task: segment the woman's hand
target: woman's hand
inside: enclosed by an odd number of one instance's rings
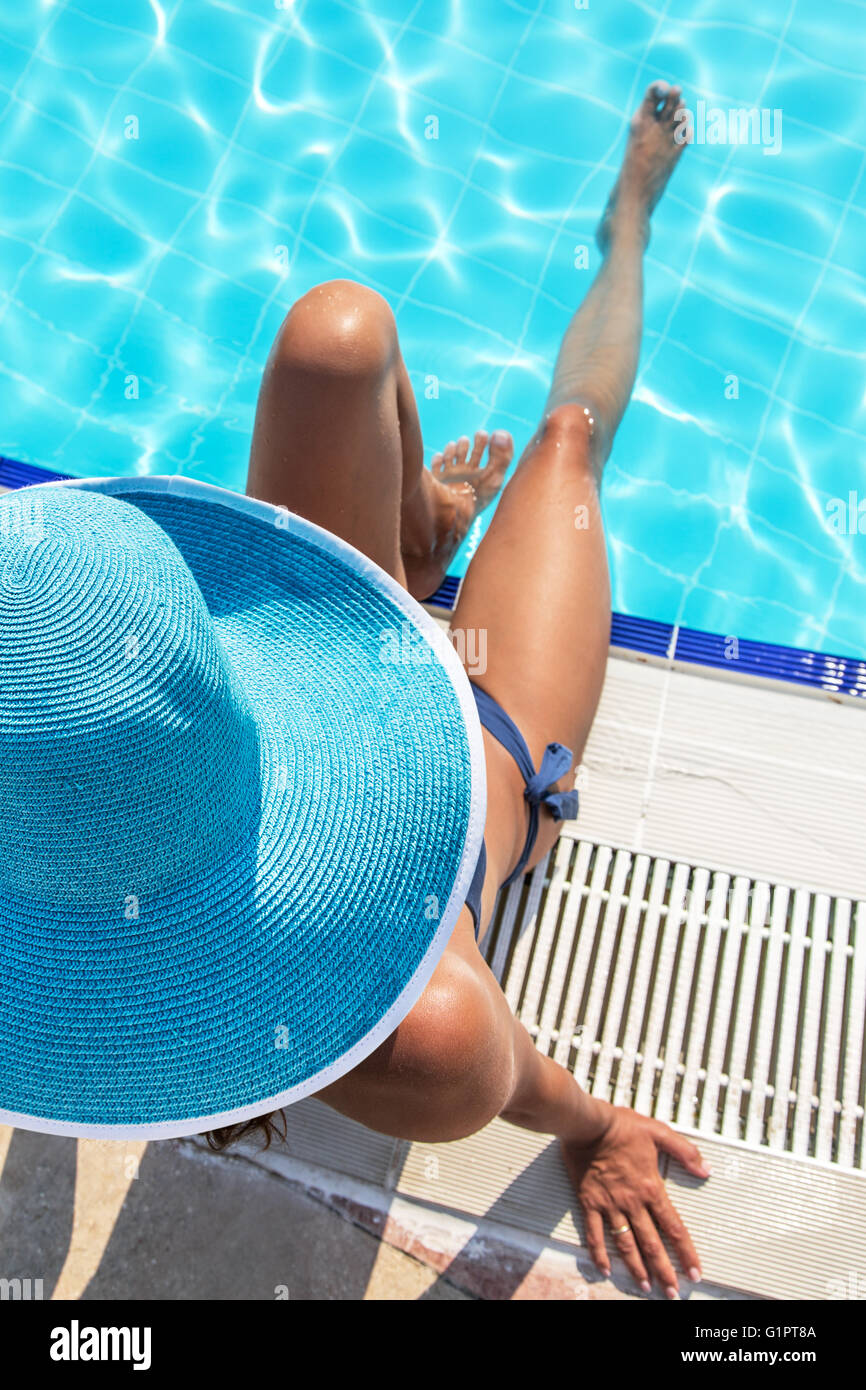
[[[671,1202],[658,1170],[659,1151],[673,1155],[694,1177],[708,1177],[710,1171],[693,1143],[661,1122],[640,1115],[628,1108],[609,1106],[609,1120],[601,1136],[588,1146],[563,1140],[562,1147],[568,1172],[584,1213],[588,1250],[603,1275],[611,1274],[604,1236],[604,1220],[608,1220],[617,1249],[631,1273],[645,1293],[651,1289],[649,1270],[673,1300],[678,1296],[678,1280],[660,1235],[667,1237],[689,1279],[696,1283],[702,1278],[698,1257],[687,1230]]]

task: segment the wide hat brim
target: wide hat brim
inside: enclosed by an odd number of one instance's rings
[[[475,869],[484,830],[486,790],[481,730],[467,677],[450,640],[417,602],[377,565],[329,532],[283,510],[187,478],[91,479],[54,485],[100,492],[142,509],[179,548],[205,598],[221,647],[243,686],[260,737],[260,812],[253,831],[217,866],[142,904],[134,917],[76,903],[64,908],[0,894],[0,1121],[27,1130],[100,1138],[164,1138],[196,1133],[251,1119],[317,1092],[355,1067],[394,1031],[420,997],[450,939]]]

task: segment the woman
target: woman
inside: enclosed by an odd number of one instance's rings
[[[654,82],[633,119],[624,163],[599,229],[604,265],[564,336],[541,423],[520,459],[466,575],[452,624],[458,651],[474,651],[473,636],[486,634],[486,667],[473,678],[482,723],[487,772],[486,858],[431,982],[403,1023],[359,1066],[318,1093],[320,1100],[370,1127],[408,1140],[447,1141],[471,1134],[497,1116],[528,1129],[556,1135],[585,1218],[588,1247],[599,1270],[609,1274],[605,1222],[630,1272],[646,1292],[653,1277],[672,1299],[678,1296],[677,1277],[660,1236],[664,1235],[690,1280],[700,1279],[699,1259],[658,1175],[658,1153],[673,1154],[695,1177],[709,1174],[695,1145],[661,1123],[585,1095],[568,1072],[538,1052],[515,1017],[479,951],[499,887],[543,859],[558,838],[557,815],[572,813],[567,794],[588,736],[603,682],[610,632],[610,594],[599,499],[602,470],[633,385],[641,337],[642,263],[650,216],[684,147],[674,136],[681,89]],[[435,592],[472,521],[498,494],[512,456],[512,440],[504,431],[450,443],[425,470],[418,417],[392,314],[379,295],[346,280],[312,289],[292,307],[274,344],[261,386],[247,492],[298,513],[352,543],[421,600]],[[552,739],[570,749],[569,770],[547,787],[532,779]],[[271,1130],[268,1118],[216,1132],[219,1147],[249,1129]]]

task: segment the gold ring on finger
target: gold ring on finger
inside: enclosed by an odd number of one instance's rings
[[[620,1227],[613,1230],[613,1236],[619,1236],[626,1233],[630,1233],[631,1229],[629,1224],[625,1223]]]

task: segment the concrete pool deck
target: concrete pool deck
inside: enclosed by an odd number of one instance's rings
[[[543,1045],[600,1087],[599,1057],[613,1082],[633,1066],[629,1095],[691,1123],[715,1172],[703,1191],[672,1166],[664,1178],[696,1237],[707,1278],[697,1289],[682,1281],[683,1295],[695,1299],[837,1298],[866,1296],[866,1266],[857,1236],[866,1225],[863,1126],[862,1006],[866,977],[866,858],[862,846],[866,735],[863,702],[614,654],[581,776],[582,811],[548,862],[502,900],[485,947],[515,1007]],[[598,1278],[581,1247],[581,1233],[554,1142],[499,1123],[457,1145],[410,1145],[383,1138],[309,1100],[289,1109],[289,1141],[262,1155],[244,1149],[214,1156],[197,1140],[125,1145],[0,1131],[0,1279],[41,1280],[43,1297],[98,1299],[633,1299],[640,1296],[616,1261],[610,1281]],[[657,981],[687,970],[690,925],[707,941],[717,928],[718,956],[698,1071],[690,1071],[695,1029],[676,990],[656,998]],[[647,982],[648,1013],[631,1054],[629,1010],[611,1013],[618,986],[614,958]],[[773,1006],[773,1032],[755,1003],[753,1022],[742,1023],[751,974]],[[778,933],[773,910],[756,921],[762,893],[784,908]],[[640,871],[640,931],[626,941]],[[606,1028],[619,1029],[617,1047],[607,1057]],[[655,934],[656,945],[642,966],[640,944]],[[709,899],[727,882],[722,913]],[[772,1096],[784,1064],[788,1092]],[[753,917],[737,917],[738,893]],[[763,1045],[775,1070],[760,1069]],[[737,961],[722,943],[737,940]],[[768,993],[775,969],[779,996]],[[694,909],[705,890],[707,911]]]

